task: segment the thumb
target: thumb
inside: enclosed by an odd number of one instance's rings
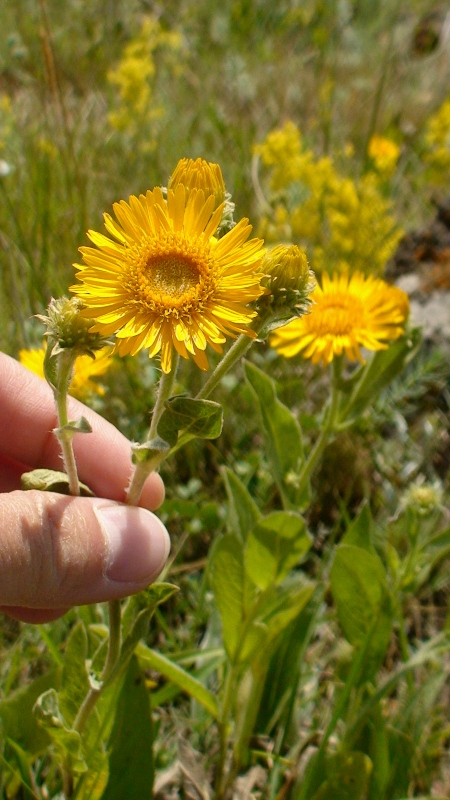
[[[120,598],[138,592],[147,586],[162,570],[170,550],[169,536],[162,522],[151,512],[146,509],[121,505],[105,499],[73,498],[49,492],[29,491],[16,491],[0,495],[0,605],[36,609],[66,609],[72,606]]]

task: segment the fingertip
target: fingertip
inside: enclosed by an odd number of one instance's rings
[[[146,480],[142,492],[141,497],[139,501],[139,505],[152,511],[158,509],[164,501],[165,497],[165,488],[164,483],[161,477],[157,472],[152,472]]]

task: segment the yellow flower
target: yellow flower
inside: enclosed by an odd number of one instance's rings
[[[166,374],[171,370],[173,349],[184,358],[191,356],[201,369],[209,369],[205,351],[208,344],[219,353],[225,337],[243,333],[254,336],[248,326],[256,312],[247,306],[262,294],[260,265],[262,241],[258,239],[247,240],[252,228],[244,218],[219,240],[214,235],[221,221],[224,203],[214,210],[215,196],[205,197],[203,190],[191,190],[188,195],[183,184],[178,184],[175,191],[168,189],[166,201],[159,186],[143,195],[113,205],[118,223],[108,214],[104,215],[106,229],[117,241],[91,230],[88,235],[97,248],[81,247],[85,265],[76,265],[81,283],[71,289],[81,297],[85,306],[82,315],[96,320],[92,330],[106,335],[117,334],[114,352],[134,355],[144,348],[148,349],[150,358],[161,352],[161,367]]]
[[[375,135],[370,138],[368,149],[368,154],[374,163],[375,167],[381,172],[391,173],[395,168],[400,154],[400,149],[396,143],[385,137]]]
[[[95,353],[95,359],[87,355],[82,355],[77,358],[75,362],[74,373],[69,391],[72,396],[84,401],[91,393],[95,393],[101,396],[106,392],[102,386],[91,380],[92,378],[105,374],[111,364],[111,347],[105,347]],[[46,345],[39,349],[22,349],[19,353],[19,360],[21,364],[40,377],[44,379],[44,361],[46,350]]]
[[[184,158],[179,161],[177,166],[169,180],[168,188],[174,191],[179,183],[183,184],[188,195],[193,189],[203,189],[206,196],[211,195],[215,196],[215,208],[225,201],[225,186],[220,165],[198,158],[194,161],[193,159]]]
[[[317,285],[311,296],[313,304],[311,313],[278,329],[271,337],[271,344],[282,356],[291,357],[302,351],[303,357],[311,359],[313,363],[321,362],[324,367],[343,352],[352,361],[364,362],[360,347],[375,351],[388,348],[386,343],[403,335],[403,327],[409,311],[408,297],[404,292],[376,277],[366,277],[360,272],[355,272],[350,277],[346,274],[334,274],[332,278],[325,272],[322,277],[322,286]]]

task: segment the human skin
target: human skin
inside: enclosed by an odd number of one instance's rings
[[[80,480],[91,488],[96,497],[71,497],[51,492],[20,490],[20,475],[37,467],[62,470],[59,445],[52,431],[57,425],[53,395],[47,384],[7,355],[0,354],[0,609],[14,618],[27,622],[42,623],[61,617],[71,606],[117,599],[142,590],[159,574],[165,564],[170,548],[169,536],[161,521],[152,513],[164,500],[164,484],[155,472],[147,479],[137,509],[125,505],[125,493],[132,471],[130,443],[113,425],[74,399],[69,400],[69,419],[78,419],[83,415],[92,426],[92,433],[75,435],[73,444]]]

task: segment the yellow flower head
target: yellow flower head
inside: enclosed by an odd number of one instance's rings
[[[143,195],[113,205],[117,222],[108,214],[104,215],[106,229],[115,239],[93,231],[87,234],[96,247],[81,247],[84,263],[76,266],[81,284],[70,287],[84,302],[83,315],[96,321],[91,330],[117,336],[114,352],[133,355],[147,347],[150,358],[161,353],[161,367],[166,374],[171,371],[173,350],[186,359],[190,354],[201,369],[209,369],[205,351],[208,344],[219,353],[226,335],[255,334],[247,327],[257,312],[247,306],[262,294],[260,265],[262,241],[257,238],[247,241],[252,228],[245,218],[219,240],[214,236],[221,221],[224,204],[215,209],[215,197],[197,188],[188,192],[181,182],[174,189],[168,189],[166,200],[159,186]]]
[[[359,271],[349,276],[345,274],[334,274],[332,278],[325,272],[322,277],[322,286],[317,285],[311,296],[313,305],[310,313],[278,329],[271,337],[271,344],[282,356],[291,357],[302,351],[303,357],[311,359],[313,363],[321,362],[324,367],[343,352],[352,361],[364,362],[360,348],[363,347],[373,351],[385,349],[389,341],[397,338],[403,334],[405,321],[409,312],[409,303],[407,295],[399,289],[373,276],[366,277]]]
[[[385,137],[375,135],[370,138],[368,149],[368,154],[374,163],[375,167],[381,172],[391,173],[395,168],[400,154],[400,149],[396,143]]]
[[[184,158],[179,161],[177,166],[169,180],[168,188],[174,191],[179,184],[183,184],[186,190],[187,196],[193,190],[198,189],[202,189],[206,196],[213,195],[215,199],[215,209],[225,201],[225,186],[220,165],[198,158],[194,161],[193,159]]]
[[[96,352],[94,358],[88,355],[81,355],[75,360],[74,372],[69,391],[72,396],[85,401],[90,394],[94,393],[102,396],[104,393],[104,389],[101,385],[90,379],[105,374],[111,364],[111,347],[105,347]],[[40,377],[44,379],[44,362],[46,350],[46,344],[43,348],[37,349],[22,349],[19,353],[19,360],[21,364]]]

